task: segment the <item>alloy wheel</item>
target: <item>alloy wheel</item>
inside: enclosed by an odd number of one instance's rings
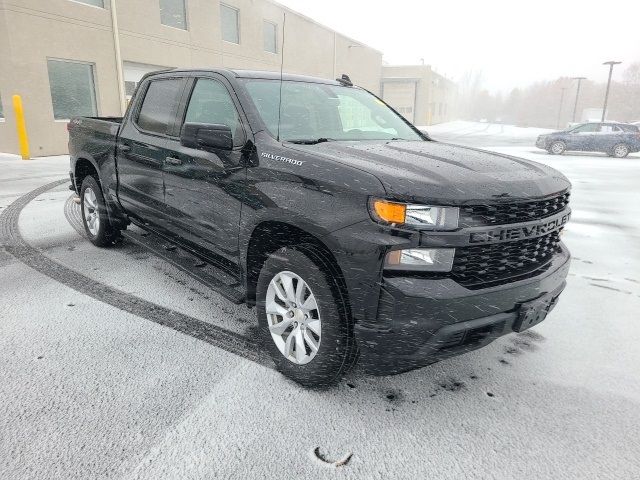
[[[92,188],[86,188],[83,197],[83,206],[85,222],[90,233],[95,236],[99,233],[100,222],[97,199],[95,193]]]
[[[316,355],[319,349],[321,341],[321,319],[320,312],[315,296],[306,282],[298,275],[289,271],[282,271],[274,276],[270,282],[266,292],[265,307],[268,325],[272,339],[283,356],[295,364],[302,365],[310,362]]]
[[[554,142],[551,146],[551,150],[553,154],[560,154],[564,152],[565,148],[564,144],[561,142]]]
[[[614,156],[618,158],[622,158],[626,156],[628,153],[628,147],[625,145],[617,145],[614,150]]]

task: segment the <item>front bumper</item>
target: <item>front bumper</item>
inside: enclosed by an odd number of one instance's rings
[[[547,148],[546,139],[544,138],[538,138],[535,144],[537,148],[545,149]]]
[[[562,251],[555,256],[549,268],[539,276],[495,287],[478,290],[468,290],[450,279],[431,279],[407,277],[383,278],[376,322],[369,324],[363,322],[355,323],[355,332],[360,351],[360,364],[372,374],[393,374],[413,369],[479,348],[512,331],[518,316],[521,304],[547,295],[553,299],[552,308],[565,286],[570,262],[569,251],[563,246]]]

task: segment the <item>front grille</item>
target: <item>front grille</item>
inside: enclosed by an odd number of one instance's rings
[[[524,222],[540,219],[550,216],[562,210],[568,205],[570,193],[568,192],[552,198],[537,201],[517,203],[470,205],[460,207],[460,216],[459,223],[460,227],[470,227],[492,225],[501,225]]]
[[[537,238],[489,245],[462,247],[456,249],[451,275],[454,280],[468,288],[480,288],[507,283],[540,274],[547,268],[554,254],[560,250],[560,230]]]

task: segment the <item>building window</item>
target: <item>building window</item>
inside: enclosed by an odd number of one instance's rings
[[[221,15],[221,23],[222,39],[225,41],[238,44],[240,43],[239,26],[239,10],[235,8],[222,4],[220,5]]]
[[[272,53],[277,54],[277,25],[274,23],[268,21],[264,21],[263,26],[263,33],[264,51]]]
[[[104,0],[71,0],[76,2],[94,6],[97,7],[104,8]]]
[[[160,0],[160,11],[161,23],[164,25],[180,29],[186,30],[187,28],[185,0]]]
[[[67,120],[75,116],[97,116],[97,108],[93,64],[60,60],[47,60],[47,65],[54,116],[55,120]]]

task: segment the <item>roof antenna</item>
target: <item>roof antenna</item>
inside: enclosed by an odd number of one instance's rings
[[[342,84],[342,85],[351,87],[353,84],[350,78],[347,74],[342,74],[340,78],[336,78],[336,82],[337,81]]]
[[[280,124],[281,118],[282,96],[283,74],[284,57],[285,37],[286,13],[287,12],[283,12],[282,42],[281,53],[280,77],[279,100],[278,118],[277,135],[277,141],[280,141]]]

